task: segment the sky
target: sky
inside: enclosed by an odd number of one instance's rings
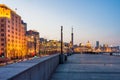
[[[43,37],[48,39],[49,40],[51,39],[60,40],[60,32],[61,26],[63,26],[64,42],[70,42],[71,38],[71,29],[73,26],[74,30],[74,44],[84,43],[82,44],[84,44],[89,41],[94,45],[95,45],[96,41],[100,41],[101,46],[102,44],[115,45],[115,46],[120,45],[120,4],[120,0],[0,0],[0,3],[5,4],[12,9],[15,10],[15,8],[17,8],[16,12],[20,15],[22,19],[26,22],[28,26],[27,27],[28,30],[38,30],[36,31],[40,32],[40,37]]]

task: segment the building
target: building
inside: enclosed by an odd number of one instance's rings
[[[27,54],[28,56],[32,56],[39,55],[40,49],[40,43],[39,32],[38,32],[34,30],[30,30],[26,32],[27,40]]]
[[[42,38],[40,38],[40,53],[45,54],[54,54],[62,52],[61,51],[61,41],[55,40],[49,40]],[[69,50],[69,43],[64,42],[63,45],[63,53],[67,53]]]
[[[83,53],[93,52],[93,48],[90,42],[89,41],[85,44],[80,43],[78,47],[77,45],[74,49],[74,52],[78,52]]]
[[[40,43],[47,42],[47,39],[43,38],[40,38]]]
[[[91,48],[92,47],[90,42],[89,41],[86,43],[86,47]]]
[[[99,48],[100,47],[99,42],[100,41],[96,41],[96,48]]]
[[[111,46],[111,51],[114,52],[119,52],[119,46],[113,46],[112,48]]]
[[[21,16],[20,16],[14,11],[10,9],[10,8],[3,4],[0,4],[0,56],[2,56],[12,59],[24,57],[26,54],[26,40],[25,33],[26,33],[25,29],[25,25],[22,23]]]
[[[40,44],[41,44],[40,48],[40,52],[43,54],[49,54],[58,53],[59,52],[60,54],[61,48],[61,42],[56,40],[49,40],[47,41],[46,39],[42,38],[40,39],[42,40]]]

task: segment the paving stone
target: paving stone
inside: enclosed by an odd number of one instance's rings
[[[53,75],[51,79],[52,80],[120,80],[120,57],[114,56],[105,55],[101,54],[96,55],[94,54],[75,54],[73,55],[68,57],[68,59],[66,63],[64,64],[60,64]]]

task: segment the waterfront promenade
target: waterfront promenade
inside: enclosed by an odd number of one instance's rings
[[[67,63],[66,61],[64,64],[60,64],[54,73],[51,78],[51,80],[120,80],[120,56],[113,56],[101,54],[96,55],[94,54],[75,54],[73,55],[68,57]]]

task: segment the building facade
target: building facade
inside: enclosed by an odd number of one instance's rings
[[[89,53],[87,52],[93,52],[93,48],[90,42],[88,41],[85,45],[81,43],[80,42],[79,46],[74,48],[75,53],[76,52],[78,52],[85,53],[83,52],[87,53],[85,52]]]
[[[26,54],[26,41],[25,32],[26,34],[25,26],[22,22],[21,17],[14,11],[9,8],[5,5],[4,4],[0,4],[0,56],[3,56],[11,59],[12,58],[20,58],[25,56]]]
[[[27,54],[28,56],[32,56],[39,55],[40,49],[40,41],[39,32],[33,30],[29,30],[29,32],[28,30],[26,34],[27,38]]]
[[[96,41],[96,48],[99,48],[100,47],[99,42],[100,41]]]

